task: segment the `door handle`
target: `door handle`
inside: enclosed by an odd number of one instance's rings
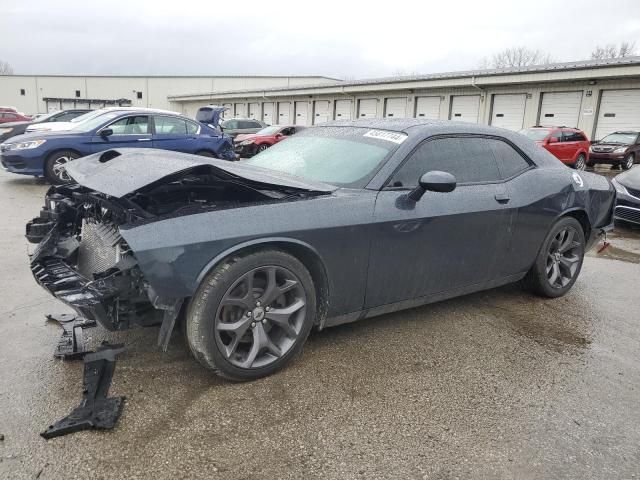
[[[496,193],[494,197],[496,201],[497,201],[500,203],[508,203],[510,200],[510,198],[508,194],[504,193]]]
[[[140,142],[143,141],[151,141],[151,138],[142,138],[137,140]]]

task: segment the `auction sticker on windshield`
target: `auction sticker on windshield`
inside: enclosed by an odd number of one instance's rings
[[[407,138],[406,134],[394,132],[379,130],[371,130],[362,135],[365,137],[372,138],[389,141],[397,144],[401,144]]]

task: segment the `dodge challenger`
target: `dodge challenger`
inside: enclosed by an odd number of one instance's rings
[[[29,259],[37,282],[84,318],[94,320],[109,330],[161,324],[159,342],[165,348],[174,325],[182,323],[188,345],[198,362],[229,380],[250,380],[276,372],[298,354],[311,331],[520,281],[532,292],[549,298],[565,295],[579,276],[585,252],[611,227],[616,191],[605,177],[571,170],[531,140],[515,132],[471,124],[410,119],[363,120],[330,123],[307,129],[245,162],[228,162],[173,152],[137,149],[116,149],[97,153],[65,165],[73,183],[51,187],[39,216],[26,225],[27,240],[37,244]]]

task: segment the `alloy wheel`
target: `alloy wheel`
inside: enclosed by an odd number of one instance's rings
[[[574,167],[577,170],[585,170],[586,163],[584,154],[580,154],[577,158]]]
[[[286,268],[278,266],[265,266],[251,270],[239,278],[227,291],[223,297],[217,310],[214,327],[215,331],[215,339],[224,357],[235,366],[247,369],[261,368],[271,364],[288,353],[295,344],[302,330],[306,314],[306,294],[298,277]]]
[[[262,152],[264,151],[269,147],[266,144],[263,144],[258,147],[258,152]]]
[[[549,284],[554,288],[562,288],[571,282],[579,268],[583,245],[575,239],[580,238],[574,227],[568,226],[557,233],[550,244],[546,264],[546,273]]]
[[[65,167],[67,163],[74,159],[69,156],[60,156],[54,160],[52,168],[54,174],[60,181],[67,182],[71,181],[71,178],[66,171]]]
[[[630,169],[633,165],[634,160],[632,155],[630,154],[625,157],[621,165],[624,170],[626,170]]]

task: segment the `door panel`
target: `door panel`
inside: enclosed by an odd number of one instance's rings
[[[150,120],[148,116],[138,116],[140,115],[121,118],[113,122],[102,129],[111,128],[114,133],[107,137],[103,137],[98,134],[94,135],[91,140],[91,152],[97,152],[113,148],[135,147],[136,148],[153,148],[152,140]]]
[[[365,309],[446,291],[461,287],[486,282],[496,277],[496,259],[499,251],[509,244],[507,208],[494,197],[505,192],[503,184],[461,186],[449,193],[426,192],[421,200],[413,203],[406,198],[407,191],[380,191],[376,203]]]
[[[178,151],[188,153],[194,153],[197,146],[197,135],[187,135],[186,122],[180,118],[165,116],[154,116],[155,131],[152,142],[153,147],[167,150]]]

